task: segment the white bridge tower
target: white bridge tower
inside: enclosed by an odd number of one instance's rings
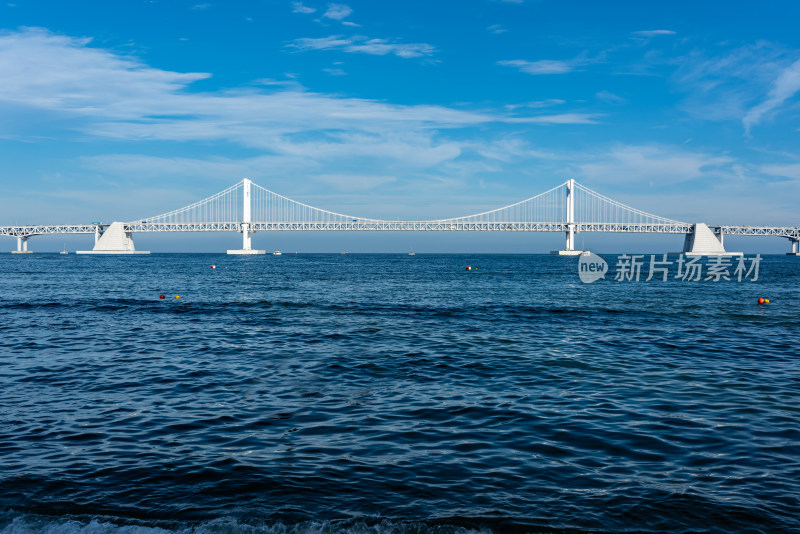
[[[243,191],[242,193],[243,203],[242,220],[240,230],[243,236],[243,244],[242,249],[227,250],[227,254],[238,255],[254,255],[265,254],[265,250],[254,250],[251,246],[251,239],[253,231],[251,225],[252,220],[251,215],[251,189],[252,181],[246,178],[242,182]]]
[[[553,251],[553,254],[570,256],[575,255],[580,255],[583,251],[576,250],[574,245],[576,229],[575,216],[575,179],[569,179],[566,183],[566,227],[567,225],[565,250]]]

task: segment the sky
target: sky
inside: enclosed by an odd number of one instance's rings
[[[282,195],[331,211],[382,219],[437,219],[481,212],[525,199],[573,178],[592,189],[634,207],[672,219],[713,224],[800,225],[800,3],[719,1],[619,2],[529,0],[419,1],[173,1],[149,0],[79,1],[12,0],[0,6],[0,224],[55,224],[142,219],[192,203],[246,178]],[[374,234],[352,233],[255,234],[254,247],[302,251],[545,252],[563,245],[561,234]],[[239,246],[240,235],[134,234],[137,248],[158,251],[218,251]],[[683,237],[586,234],[577,239],[600,251],[680,250]],[[785,239],[729,238],[727,248],[779,253],[790,250]],[[92,237],[33,237],[33,250],[60,250],[63,243],[89,249]]]

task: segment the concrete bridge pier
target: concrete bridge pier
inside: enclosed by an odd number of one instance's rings
[[[569,228],[566,234],[566,247],[565,247],[567,251],[574,251],[575,247],[574,246],[574,241],[575,235],[574,224],[569,224],[568,227]]]
[[[243,236],[243,242],[242,249],[231,249],[227,250],[227,254],[232,255],[258,255],[265,254],[265,250],[256,250],[252,249],[252,236],[253,232],[250,228],[250,223],[243,223],[241,226],[241,232]]]
[[[786,254],[788,255],[793,256],[800,256],[800,238],[796,238],[798,239],[791,239],[791,252]]]
[[[742,252],[727,252],[723,245],[723,236],[721,228],[716,233],[703,223],[697,223],[693,225],[693,231],[686,234],[682,253],[688,256],[741,256]]]
[[[133,255],[150,254],[150,251],[136,251],[131,232],[125,230],[124,223],[120,222],[114,222],[106,228],[102,230],[99,224],[95,228],[95,244],[92,250],[88,251],[77,250],[75,254],[88,255]]]
[[[28,249],[28,236],[17,236],[17,250],[12,252],[12,254],[30,254],[33,252]]]

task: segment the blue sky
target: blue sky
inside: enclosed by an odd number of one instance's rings
[[[800,33],[800,2],[580,2],[475,0],[454,2],[174,1],[55,2],[15,0],[0,7],[0,224],[131,220],[174,209],[220,190],[245,177],[279,193],[319,207],[365,217],[412,219],[465,215],[519,201],[573,177],[590,188],[641,209],[688,222],[800,225]],[[402,250],[417,243],[416,250],[540,252],[560,246],[562,236],[434,235],[257,235],[254,242],[259,247],[310,250]],[[238,235],[218,236],[135,236],[137,247],[158,250],[223,250],[238,243]],[[675,250],[681,239],[586,235],[587,243],[618,249],[650,242]],[[778,239],[733,241],[740,248],[784,252],[789,245]],[[63,238],[37,238],[44,248],[60,248]]]

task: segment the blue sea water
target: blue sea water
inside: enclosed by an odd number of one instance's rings
[[[251,257],[182,254],[141,257],[95,257],[38,254],[0,257],[0,532],[265,532],[288,533],[325,532],[797,532],[800,523],[800,259],[781,256],[765,256],[757,281],[616,281],[610,276],[591,285],[579,282],[576,258],[529,255],[294,255]]]

